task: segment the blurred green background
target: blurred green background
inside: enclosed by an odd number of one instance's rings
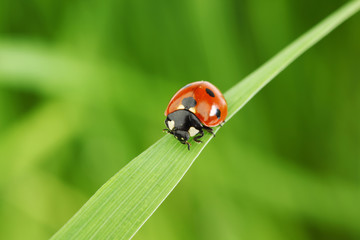
[[[87,1],[1,0],[0,5],[0,239],[48,239],[73,215],[102,184],[132,159],[164,135],[164,111],[172,95],[182,86],[193,81],[208,80],[224,92],[300,35],[347,1],[289,1],[243,0],[202,1],[198,0],[170,1],[91,0]],[[356,15],[318,44],[283,72],[242,109],[219,133],[198,158],[193,166],[173,192],[133,239],[164,239],[169,240],[192,239],[259,239],[270,240],[293,239],[360,239],[360,15]]]

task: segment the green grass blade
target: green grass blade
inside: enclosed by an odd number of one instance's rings
[[[190,151],[183,145],[176,141],[173,137],[166,135],[133,160],[101,187],[85,205],[54,235],[52,239],[130,239],[147,220],[182,178],[193,162],[208,143],[211,138],[208,133],[203,139],[204,143],[199,145],[193,145]],[[229,90],[225,95],[229,106],[229,119],[264,86],[295,59],[321,39],[332,30],[360,9],[360,1],[351,1],[338,10],[290,45],[248,77]]]

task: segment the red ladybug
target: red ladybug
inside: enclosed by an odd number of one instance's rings
[[[212,127],[218,126],[224,122],[227,115],[227,104],[225,99],[221,92],[216,87],[210,83],[205,81],[200,81],[191,83],[180,89],[171,99],[165,112],[165,116],[167,116],[165,123],[168,129],[163,129],[171,134],[183,144],[187,144],[190,151],[190,144],[188,141],[190,137],[194,137],[194,141],[201,143],[200,139],[204,134],[203,129],[214,135]]]

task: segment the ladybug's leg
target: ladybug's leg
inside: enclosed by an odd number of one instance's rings
[[[194,137],[194,141],[198,143],[202,143],[202,141],[200,140],[198,140],[204,136],[204,133],[201,129],[198,134],[196,134],[198,135]]]
[[[190,145],[190,143],[186,141],[185,144],[187,144],[188,148],[189,152],[190,150],[191,143]]]
[[[225,119],[223,122],[219,124],[220,128],[221,126],[222,128],[225,123]]]
[[[163,129],[163,132],[165,132],[169,134],[173,134],[172,133],[169,129]]]
[[[212,128],[204,126],[204,127],[202,128],[211,134],[215,137],[215,135]]]

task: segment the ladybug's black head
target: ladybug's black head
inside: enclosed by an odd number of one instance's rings
[[[189,138],[190,137],[188,132],[183,130],[175,130],[171,132],[177,140],[178,140],[183,144],[185,144]]]
[[[199,133],[201,138],[202,134],[202,130],[203,126],[197,117],[191,112],[187,110],[177,110],[177,111],[170,113],[167,117],[165,121],[165,123],[168,129],[168,133],[172,134],[178,140],[183,144],[187,144],[189,149],[190,145],[188,142],[189,138],[193,137]]]

